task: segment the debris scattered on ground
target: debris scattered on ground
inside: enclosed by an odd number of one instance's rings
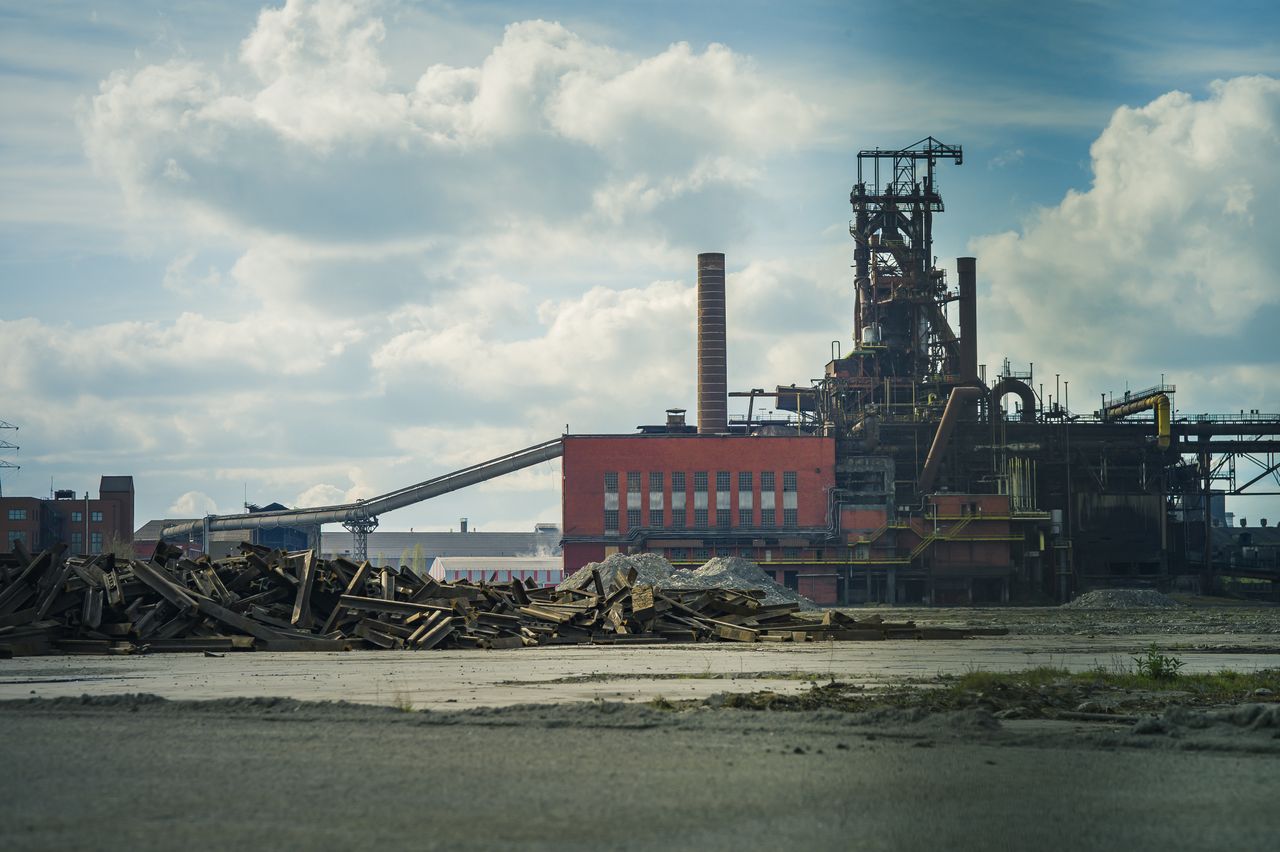
[[[601,571],[591,565],[583,587],[558,589],[526,583],[445,583],[404,570],[317,558],[314,551],[287,552],[244,543],[239,556],[216,561],[186,558],[177,547],[159,544],[151,561],[119,559],[111,554],[63,558],[64,545],[31,556],[18,542],[10,554],[0,554],[0,657],[55,653],[126,654],[150,651],[224,652],[249,650],[328,651],[355,649],[507,648],[562,644],[640,644],[718,640],[748,642],[962,638],[991,630],[918,628],[914,622],[884,622],[878,615],[862,620],[831,610],[819,621],[798,616],[798,601],[769,602],[765,590],[718,587],[666,588],[639,582],[640,570],[661,572],[662,557],[623,557]],[[700,582],[729,569],[712,567]]]
[[[803,609],[819,609],[818,605],[795,591],[777,583],[755,563],[739,557],[715,557],[696,570],[681,569],[673,572],[668,579],[658,584],[664,588],[688,588],[699,589],[722,588],[742,590],[758,589],[764,592],[763,601],[768,604],[795,603]]]
[[[657,554],[645,553],[630,555],[615,553],[600,562],[587,564],[557,586],[557,590],[580,590],[590,587],[592,570],[597,570],[606,584],[630,570],[636,571],[636,583],[650,585],[660,589],[730,589],[742,591],[760,590],[763,594],[763,602],[768,605],[794,603],[804,610],[819,609],[818,605],[803,595],[778,583],[754,562],[738,557],[714,557],[697,569],[675,569],[670,562]]]
[[[1157,591],[1149,589],[1102,589],[1088,592],[1063,605],[1068,608],[1083,609],[1131,609],[1174,608],[1180,606],[1177,601]]]
[[[600,562],[589,563],[564,580],[556,587],[556,591],[579,590],[587,589],[593,584],[592,569],[598,572],[603,583],[611,584],[631,570],[635,571],[635,583],[654,586],[669,578],[674,570],[670,562],[658,554],[646,553],[632,555],[613,553]]]

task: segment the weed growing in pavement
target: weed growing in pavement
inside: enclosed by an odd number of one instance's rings
[[[392,706],[396,709],[402,712],[412,712],[414,708],[412,699],[408,693],[399,689],[395,694]]]
[[[1171,655],[1163,654],[1155,643],[1152,643],[1143,655],[1133,658],[1137,668],[1138,675],[1158,681],[1173,680],[1177,678],[1184,662],[1180,659]]]

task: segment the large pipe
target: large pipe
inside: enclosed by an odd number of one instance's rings
[[[980,388],[970,386],[953,388],[949,396],[927,457],[919,482],[919,489],[922,494],[931,492],[939,470],[941,462],[956,422],[963,408],[979,397],[982,392]]]
[[[244,530],[300,524],[327,524],[372,517],[540,463],[563,455],[563,441],[555,439],[363,501],[329,506],[235,515],[215,516],[165,527],[161,532],[162,540],[189,535],[198,529],[208,532],[227,530]]]
[[[990,392],[990,410],[994,420],[1002,410],[1002,402],[1004,397],[1010,393],[1015,393],[1020,397],[1022,404],[1020,417],[1022,422],[1036,422],[1036,403],[1034,391],[1022,381],[1010,377],[1006,377],[996,384]]]
[[[977,320],[976,301],[976,259],[972,257],[961,257],[956,259],[959,278],[959,320],[960,330],[959,353],[959,378],[962,383],[972,383],[978,380]]]
[[[1154,410],[1157,428],[1157,447],[1162,450],[1167,450],[1171,442],[1171,402],[1166,394],[1160,393],[1123,403],[1103,407],[1102,416],[1104,420],[1118,419],[1146,410]]]
[[[697,295],[698,301],[697,336],[698,398],[698,434],[719,434],[728,432],[725,288],[725,259],[723,253],[709,252],[698,254],[698,278]]]

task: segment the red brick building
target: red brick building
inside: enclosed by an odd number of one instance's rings
[[[738,556],[756,562],[779,582],[825,605],[870,601],[953,604],[1007,601],[1017,566],[1040,554],[1025,545],[1026,532],[1017,526],[1006,495],[941,493],[929,496],[923,510],[899,518],[885,495],[892,490],[892,469],[875,460],[846,459],[845,464],[859,470],[863,493],[835,489],[836,451],[834,439],[809,435],[677,434],[650,431],[631,435],[565,436],[563,460],[563,542],[565,575],[613,553],[656,552],[678,566],[694,567],[715,556]]]
[[[835,479],[835,442],[821,436],[644,434],[564,437],[563,470],[564,565],[566,574],[615,552],[658,552],[676,565],[697,566],[713,556],[740,556],[756,562],[782,582],[818,600],[837,600],[837,577],[830,562],[842,548],[828,548],[833,523],[829,498]]]
[[[54,499],[27,497],[0,497],[0,539],[9,550],[19,540],[28,550],[39,551],[60,542],[66,543],[71,554],[93,554],[103,552],[114,540],[126,543],[131,542],[134,519],[134,489],[132,476],[102,476],[100,481],[98,498],[78,497],[71,491],[58,491]]]

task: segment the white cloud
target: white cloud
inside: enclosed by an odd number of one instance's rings
[[[218,514],[218,507],[213,498],[202,492],[193,490],[180,495],[168,508],[167,512],[170,517],[202,517],[208,514]]]
[[[801,144],[817,125],[818,110],[775,86],[744,57],[719,44],[699,52],[681,43],[651,57],[632,57],[584,39],[556,23],[529,21],[509,25],[500,44],[476,67],[428,66],[411,89],[393,85],[378,53],[386,28],[365,2],[289,0],[283,8],[264,11],[241,47],[239,68],[215,72],[195,62],[176,61],[109,76],[80,119],[88,152],[100,171],[115,177],[140,213],[162,214],[175,208],[250,238],[291,236],[317,243],[384,243],[412,237],[500,232],[511,223],[549,220],[576,227],[616,225],[623,209],[642,217],[671,201],[754,181],[761,157]],[[601,195],[619,187],[650,187],[643,202],[601,207]]]
[[[1280,318],[1280,244],[1273,237],[1280,229],[1280,163],[1274,155],[1280,135],[1280,81],[1265,77],[1244,77],[1214,84],[1204,100],[1173,91],[1140,108],[1119,108],[1091,148],[1093,182],[1089,190],[1069,192],[1058,205],[1040,211],[1020,230],[974,240],[981,278],[991,283],[980,312],[987,363],[996,364],[1005,354],[1075,378],[1083,400],[1132,382],[1158,382],[1161,373],[1184,386],[1179,402],[1186,408],[1222,405],[1227,398],[1260,398],[1274,408],[1279,402],[1280,381],[1273,375],[1259,375],[1252,386],[1214,384],[1212,377],[1252,364],[1273,364],[1277,352],[1263,328]]]

